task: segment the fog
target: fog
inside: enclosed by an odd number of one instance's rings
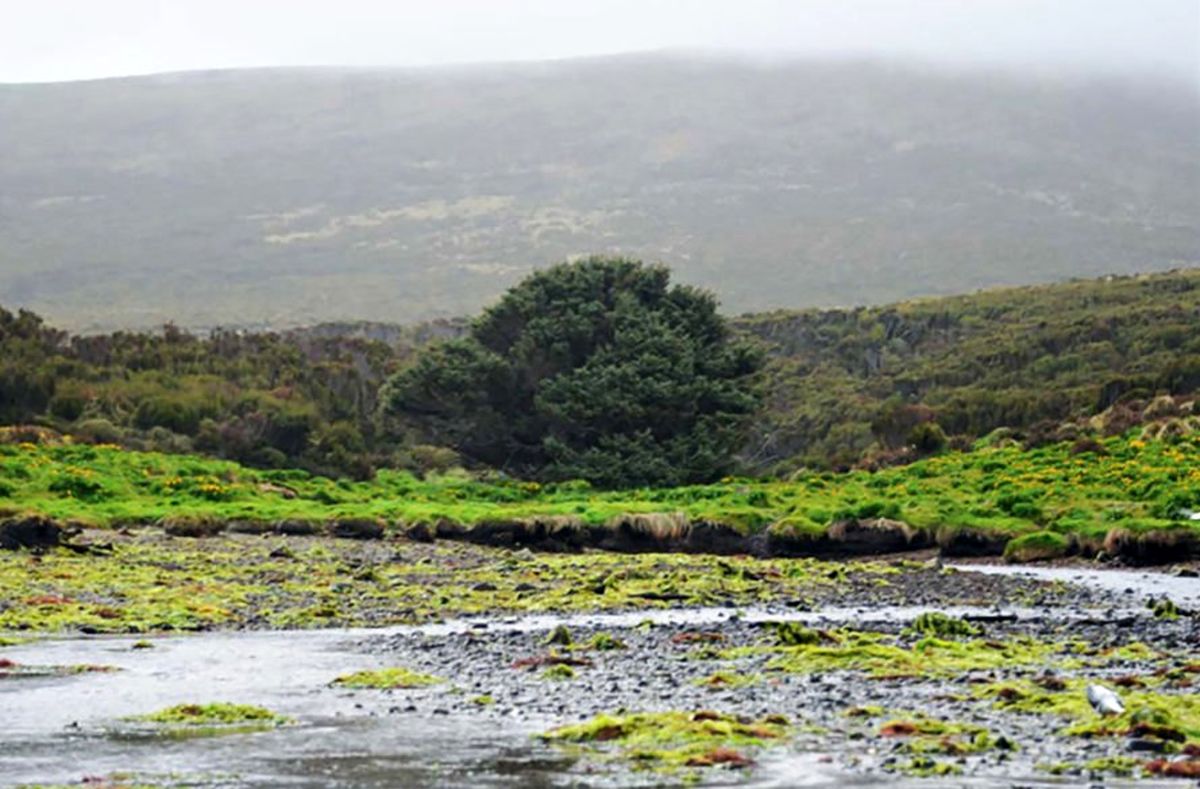
[[[1195,0],[747,0],[608,0],[599,3],[567,0],[449,0],[409,2],[390,0],[116,0],[42,0],[38,3],[7,3],[0,33],[0,82],[62,81],[182,70],[303,65],[420,66],[456,63],[539,60],[646,50],[685,49],[770,57],[838,56],[896,58],[942,64],[1147,74],[1200,82],[1200,3]]]

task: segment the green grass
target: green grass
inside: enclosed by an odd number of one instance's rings
[[[874,517],[883,511],[928,534],[965,529],[985,530],[1013,537],[1043,533],[1016,545],[1022,551],[1068,540],[1094,553],[1112,530],[1133,536],[1153,531],[1200,531],[1200,526],[1177,518],[1181,509],[1200,507],[1200,436],[1194,433],[1165,440],[1146,440],[1136,431],[1102,441],[1107,454],[1072,454],[1067,443],[1026,451],[1009,444],[944,455],[878,472],[801,473],[786,481],[727,480],[712,485],[600,492],[580,482],[546,486],[514,481],[485,482],[454,474],[420,480],[405,472],[383,471],[369,482],[334,481],[299,471],[264,471],[195,456],[134,452],[107,445],[0,445],[0,513],[36,512],[61,520],[101,526],[171,522],[269,524],[283,520],[320,524],[336,519],[368,519],[394,526],[448,522],[468,526],[486,522],[538,521],[564,531],[625,521],[632,530],[668,531],[697,522],[719,523],[744,533],[792,531],[816,536],[841,517]],[[290,499],[279,491],[284,486],[297,494]]]

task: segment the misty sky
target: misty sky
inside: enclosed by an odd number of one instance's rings
[[[669,48],[706,49],[789,56],[841,54],[914,58],[935,62],[1082,67],[1089,70],[1155,72],[1200,81],[1200,0],[604,0],[600,3],[571,0],[103,0],[6,0],[0,35],[0,82],[55,81],[192,69],[293,65],[407,66],[488,61],[531,60]]]

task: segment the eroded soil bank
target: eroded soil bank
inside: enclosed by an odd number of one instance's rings
[[[1186,752],[1200,737],[1199,581],[1109,570],[1102,583],[1078,569],[1052,569],[1048,578],[962,570],[904,559],[857,563],[646,554],[546,555],[462,545],[333,541],[294,537],[223,537],[197,542],[139,533],[117,536],[110,555],[12,555],[5,563],[4,621],[44,630],[156,631],[166,624],[210,633],[46,637],[13,630],[0,643],[8,675],[0,680],[0,785],[75,784],[89,776],[128,786],[651,786],[689,783],[776,786],[893,783],[988,786],[1095,781],[1175,782],[1163,774],[1194,761]],[[149,731],[124,719],[175,705],[217,702],[259,705],[288,719],[285,725],[205,736]],[[1087,706],[1083,685],[1099,681],[1122,695],[1127,714],[1101,719]],[[391,624],[385,629],[234,632],[250,628]],[[388,669],[359,685],[336,684],[337,677]],[[22,674],[18,666],[62,669]],[[950,619],[916,619],[931,610]]]

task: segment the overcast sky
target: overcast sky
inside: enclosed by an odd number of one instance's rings
[[[0,33],[0,82],[55,81],[181,70],[259,66],[339,64],[359,66],[414,65],[542,59],[669,48],[712,49],[767,55],[856,55],[913,57],[935,62],[1081,67],[1109,71],[1152,71],[1200,81],[1200,0],[604,0],[596,3],[573,0],[111,0],[0,0],[5,5]]]

